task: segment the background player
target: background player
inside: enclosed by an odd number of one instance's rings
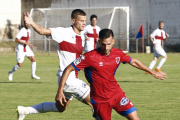
[[[116,79],[114,78],[116,70],[122,61],[122,63],[128,63],[134,67],[135,67],[142,70],[147,71],[153,76],[158,79],[162,79],[166,78],[166,74],[162,72],[155,72],[150,69],[140,62],[139,60],[132,58],[124,53],[123,52],[123,51],[119,49],[113,48],[112,47],[115,41],[113,38],[113,34],[112,30],[108,29],[104,29],[99,32],[100,45],[101,47],[99,48],[86,53],[76,60],[66,68],[65,72],[63,73],[61,81],[56,98],[57,103],[63,104],[67,101],[66,100],[63,93],[63,88],[70,72],[74,71],[75,70],[80,70],[84,68],[85,68],[86,73],[86,77],[88,81],[91,85],[90,84],[91,90],[91,102],[93,106],[95,114],[97,115],[97,119],[104,120],[110,120],[111,118],[111,113],[112,109],[115,109],[115,111],[130,120],[139,120],[139,118],[137,114],[136,109],[132,103],[125,95],[125,94],[117,83]]]
[[[159,28],[158,28],[155,30],[153,32],[150,36],[151,37],[149,37],[151,41],[154,45],[153,46],[154,54],[154,58],[150,64],[149,66],[150,70],[151,68],[152,70],[155,65],[159,57],[162,56],[162,58],[157,67],[155,70],[157,71],[161,71],[161,69],[160,69],[162,65],[163,65],[167,58],[167,57],[166,53],[162,47],[163,41],[166,41],[168,38],[169,36],[166,32],[166,35],[164,29],[163,31],[164,23],[163,21],[159,21]],[[148,72],[147,73],[148,75]]]
[[[33,19],[29,16],[29,12],[27,17],[25,17],[25,22],[31,25],[39,34],[44,35],[52,36],[53,40],[55,40],[58,44],[57,53],[58,51],[59,63],[59,69],[57,74],[58,78],[58,84],[60,83],[61,77],[64,70],[68,65],[82,54],[82,52],[85,40],[84,35],[82,31],[83,31],[86,24],[86,13],[83,11],[79,9],[74,9],[76,10],[72,11],[71,18],[73,24],[71,27],[65,28],[62,27],[52,28],[47,29],[35,23],[34,23]],[[34,113],[55,112],[63,112],[67,107],[71,101],[73,97],[73,96],[80,101],[92,107],[91,103],[90,102],[90,97],[89,92],[90,94],[90,89],[88,85],[81,80],[78,79],[78,71],[72,71],[70,74],[68,79],[64,88],[64,92],[67,101],[63,107],[61,104],[57,104],[54,102],[45,102],[29,107],[17,106],[19,117],[18,119],[20,120],[24,119],[26,115]]]
[[[84,33],[86,37],[85,36],[86,41],[84,49],[86,53],[87,52],[88,52],[95,49],[96,47],[96,43],[98,40],[98,36],[100,29],[100,27],[96,25],[97,21],[97,16],[95,15],[91,15],[90,20],[91,24],[86,26],[84,30]]]
[[[26,23],[24,23],[25,27],[24,27],[20,30],[16,36],[16,37],[15,41],[18,42],[16,49],[16,57],[17,63],[13,68],[10,72],[9,70],[9,80],[12,81],[13,77],[13,73],[19,68],[21,67],[24,60],[25,55],[27,57],[28,57],[31,62],[32,74],[32,76],[31,77],[35,79],[39,79],[41,78],[35,75],[36,67],[36,60],[34,56],[34,54],[30,48],[29,49],[29,45],[31,47],[33,47],[33,44],[32,44],[28,41],[31,33],[30,28],[29,30],[30,25]]]

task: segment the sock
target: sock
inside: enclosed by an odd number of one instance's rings
[[[36,62],[32,62],[31,64],[32,72],[32,76],[36,75],[35,74],[36,68]]]
[[[13,73],[14,72],[19,68],[21,68],[16,64],[10,72]]]
[[[160,69],[162,65],[163,65],[166,60],[165,58],[162,58],[157,67],[159,69]]]
[[[156,62],[154,60],[150,63],[149,68],[152,69],[153,69],[154,65],[155,67]]]
[[[42,102],[44,103],[40,103],[40,104],[28,107],[27,106],[28,112],[28,114],[38,113],[53,112],[58,112],[58,109],[56,107],[55,102]]]

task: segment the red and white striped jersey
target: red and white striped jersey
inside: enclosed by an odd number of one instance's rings
[[[88,38],[90,38],[90,41],[87,41],[86,39],[85,50],[84,48],[85,52],[88,52],[95,49],[96,47],[96,40],[98,37],[98,35],[100,31],[100,27],[97,26],[93,27],[91,25],[87,25],[86,27],[85,25],[84,32],[85,36]]]
[[[153,31],[153,34],[152,32],[150,36],[154,39],[154,42],[152,43],[157,43],[158,46],[162,46],[163,40],[164,39],[166,38],[165,33],[165,31],[164,30],[160,30],[158,27],[157,29]]]
[[[26,42],[28,41],[31,33],[31,30],[30,29],[26,30],[25,27],[21,28],[20,30],[16,36],[16,38]],[[20,50],[21,52],[21,50],[25,52],[26,52],[26,45],[21,43],[18,43],[16,49]]]
[[[72,62],[82,54],[83,49],[85,41],[84,35],[82,31],[80,35],[75,33],[72,27],[65,28],[61,27],[56,27],[58,28],[50,28],[51,32],[52,39],[58,42],[57,53],[58,51],[59,63],[59,70],[57,74],[59,76],[61,76],[65,68]],[[78,71],[72,71],[69,76],[69,77],[78,78]]]

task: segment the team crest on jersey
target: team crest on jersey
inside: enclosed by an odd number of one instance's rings
[[[81,62],[81,58],[79,58],[81,57],[77,58],[74,62],[75,65],[77,65]]]
[[[130,100],[126,97],[123,97],[120,102],[120,106],[125,106],[129,101]]]
[[[121,63],[120,62],[120,57],[116,57],[115,59],[117,64]]]

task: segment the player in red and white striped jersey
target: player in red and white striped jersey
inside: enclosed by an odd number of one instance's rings
[[[25,17],[25,21],[31,25],[39,34],[43,35],[52,36],[52,39],[56,41],[58,43],[57,45],[57,49],[59,60],[59,69],[57,74],[58,78],[58,86],[60,82],[63,72],[67,66],[82,54],[83,49],[85,41],[84,35],[82,31],[83,31],[86,23],[86,13],[80,9],[76,9],[72,11],[71,17],[73,25],[69,27],[65,28],[62,27],[52,28],[47,29],[33,22],[32,18],[30,17],[28,12],[28,17]],[[27,114],[37,113],[52,112],[63,112],[67,107],[70,103],[73,97],[74,97],[78,100],[92,107],[91,103],[90,102],[90,97],[89,92],[90,94],[90,88],[86,83],[81,80],[78,79],[78,71],[72,71],[69,76],[65,86],[64,85],[63,91],[65,95],[67,101],[63,107],[61,104],[57,104],[54,102],[44,102],[37,105],[32,106],[28,107],[18,106],[19,120],[24,118]]]
[[[96,47],[96,43],[98,40],[98,36],[100,29],[100,27],[96,25],[97,21],[97,16],[95,15],[91,15],[90,19],[91,23],[91,24],[86,26],[84,30],[84,33],[86,37],[85,36],[86,42],[84,49],[86,53],[87,52],[88,52],[95,49]]]
[[[9,70],[9,80],[12,81],[13,77],[13,73],[19,68],[21,67],[24,60],[24,58],[25,56],[29,58],[31,61],[32,74],[32,78],[36,79],[40,79],[41,78],[35,75],[36,67],[36,60],[34,56],[34,54],[30,48],[29,49],[29,45],[31,47],[33,47],[33,44],[32,44],[28,41],[30,36],[31,32],[29,28],[30,26],[29,24],[25,24],[25,27],[24,27],[20,30],[16,36],[16,37],[15,41],[18,42],[16,49],[16,55],[17,63],[13,68],[10,72]]]
[[[153,32],[150,36],[150,39],[153,44],[154,44],[153,48],[154,52],[154,58],[150,64],[149,66],[150,70],[151,68],[152,70],[157,61],[160,56],[162,56],[163,57],[159,63],[156,69],[154,70],[159,71],[161,71],[161,69],[160,69],[162,65],[163,65],[167,58],[167,57],[166,53],[162,47],[163,41],[166,41],[168,39],[169,35],[170,34],[165,33],[164,29],[163,31],[164,23],[163,21],[159,21],[159,28],[158,28],[155,30]]]

